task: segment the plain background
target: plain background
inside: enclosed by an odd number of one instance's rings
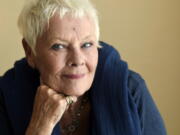
[[[101,32],[101,40],[105,41],[113,45],[121,52],[121,55],[124,60],[128,61],[129,67],[142,75],[146,81],[149,89],[164,119],[169,135],[180,135],[180,98],[180,47],[180,0],[108,0],[93,0],[95,5],[99,12]],[[17,28],[17,19],[24,2],[24,0],[0,0],[0,76],[8,69],[13,66],[13,62],[25,56],[21,44],[21,37]]]

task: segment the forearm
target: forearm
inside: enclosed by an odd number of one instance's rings
[[[24,135],[51,135],[53,128],[54,127],[49,124],[48,125],[40,124],[36,123],[38,122],[34,123],[36,122],[31,122],[28,127],[26,131],[26,134]]]

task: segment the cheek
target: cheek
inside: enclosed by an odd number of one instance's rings
[[[91,71],[95,71],[97,66],[98,60],[98,51],[96,50],[92,51],[88,56],[88,61]]]
[[[59,59],[59,57],[51,57],[48,56],[44,57],[40,57],[38,58],[36,64],[37,62],[37,67],[41,74],[46,75],[44,76],[49,76],[51,73],[51,75],[55,74],[61,70],[63,65],[64,65],[62,59]]]

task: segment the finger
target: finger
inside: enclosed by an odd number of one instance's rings
[[[57,94],[54,90],[50,88],[45,85],[41,85],[38,89],[36,96],[37,94],[37,96],[45,99],[55,94]]]
[[[46,92],[49,96],[53,95],[57,95],[57,94],[53,89],[49,88],[44,90],[46,91]]]
[[[67,106],[68,106],[73,103],[73,101],[70,96],[68,96],[65,98],[66,102]]]
[[[65,98],[67,105],[69,105],[77,101],[77,97],[73,96],[66,96]]]
[[[70,96],[74,103],[75,102],[77,101],[77,97],[75,96]]]

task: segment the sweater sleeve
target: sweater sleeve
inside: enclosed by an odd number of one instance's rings
[[[130,92],[132,96],[137,107],[138,113],[140,120],[141,125],[142,135],[167,135],[163,120],[157,108],[154,101],[149,92],[145,82],[140,75],[132,71],[130,71],[129,78],[128,80]]]
[[[10,124],[10,120],[9,122],[8,116],[4,103],[3,99],[3,95],[1,89],[0,90],[0,135],[13,135],[12,130]]]

